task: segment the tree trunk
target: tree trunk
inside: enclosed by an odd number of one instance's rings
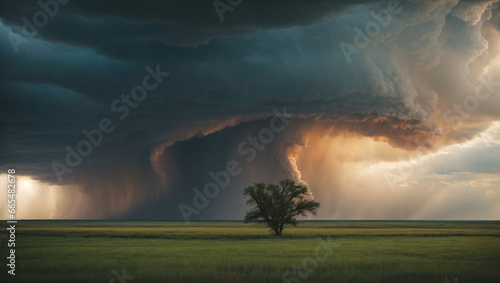
[[[274,228],[275,236],[281,236],[281,234],[280,227],[278,226]]]
[[[283,228],[283,224],[282,224],[278,227],[277,234],[276,235],[281,237]]]

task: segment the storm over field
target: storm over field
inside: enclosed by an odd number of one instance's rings
[[[173,1],[143,0],[140,7],[132,1],[47,1],[48,7],[32,1],[2,1],[0,8],[0,96],[0,167],[2,175],[14,167],[18,176],[17,218],[90,219],[242,219],[246,210],[243,188],[256,182],[276,182],[287,177],[307,183],[312,197],[323,204],[314,219],[498,219],[500,212],[500,13],[498,1],[294,1]],[[0,216],[7,219],[6,194],[0,194]],[[2,192],[8,185],[2,181]]]

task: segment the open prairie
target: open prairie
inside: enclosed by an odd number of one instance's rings
[[[282,238],[272,237],[266,227],[229,221],[191,222],[188,226],[183,222],[150,221],[144,222],[120,221],[19,221],[16,230],[16,275],[13,282],[447,282],[500,282],[500,221],[310,221],[300,222],[298,228],[286,228]],[[0,278],[2,282],[11,279],[4,264]],[[1,243],[2,254],[7,254],[4,236]]]

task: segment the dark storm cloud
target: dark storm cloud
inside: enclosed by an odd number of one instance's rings
[[[327,21],[335,14],[359,4],[379,1],[267,1],[243,1],[236,10],[224,13],[227,20],[221,22],[217,13],[213,6],[213,1],[161,1],[154,0],[138,3],[131,1],[112,1],[105,4],[98,1],[71,2],[61,7],[56,17],[52,18],[49,24],[39,31],[39,35],[48,40],[83,46],[89,46],[114,57],[113,51],[117,51],[121,45],[126,44],[140,45],[146,41],[146,46],[157,41],[162,44],[175,45],[190,45],[207,44],[211,39],[228,36],[251,34],[261,30],[299,26],[308,26]],[[33,1],[5,1],[1,10],[0,17],[9,25],[22,25],[21,18],[26,17],[30,20],[32,15],[40,9]]]
[[[64,176],[65,184],[76,184],[101,206],[111,203],[138,201],[138,215],[151,216],[149,204],[160,201],[169,196],[170,207],[191,197],[190,187],[204,184],[208,171],[216,169],[235,153],[234,147],[267,122],[276,107],[298,115],[297,121],[269,149],[271,153],[248,166],[248,172],[231,186],[237,187],[253,180],[250,171],[265,180],[290,175],[282,162],[284,153],[278,150],[301,143],[298,133],[318,121],[338,131],[353,131],[366,136],[387,138],[392,145],[411,148],[432,148],[433,138],[441,136],[441,129],[430,118],[439,105],[451,106],[456,96],[450,89],[467,90],[464,78],[467,73],[460,60],[471,60],[484,53],[485,41],[493,42],[493,38],[483,38],[480,23],[496,25],[497,13],[487,1],[473,4],[444,1],[402,2],[402,13],[394,16],[366,48],[352,55],[349,62],[339,46],[341,42],[352,44],[356,34],[355,27],[363,29],[367,23],[374,21],[373,14],[388,8],[385,1],[244,1],[220,21],[211,1],[109,1],[104,4],[98,1],[73,1],[59,7],[59,11],[32,39],[23,35],[21,17],[32,19],[33,14],[42,9],[33,1],[4,1],[0,10],[0,60],[0,86],[2,91],[0,168],[17,167],[21,173],[46,182],[60,184],[51,165],[53,161],[64,162],[67,146],[75,147],[84,137],[81,130],[97,129],[100,119],[111,118],[116,128],[74,171]],[[141,82],[147,66],[171,73],[123,121],[109,106]],[[441,68],[457,70],[450,78],[464,83],[449,87],[436,69]],[[28,41],[20,44],[18,53],[11,47],[12,33]],[[120,217],[103,208],[91,215]],[[491,103],[483,103],[475,115],[485,112]],[[268,172],[257,171],[260,163],[269,164]],[[465,139],[477,134],[477,130],[461,133]],[[453,50],[456,57],[441,56],[445,50]],[[482,70],[488,60],[477,65]],[[492,13],[491,22],[485,11]]]
[[[184,1],[170,1],[152,0],[142,1],[140,5],[135,1],[116,1],[103,2],[99,1],[72,1],[69,5],[64,6],[68,13],[72,13],[89,17],[115,17],[133,21],[148,22],[161,22],[178,23],[198,28],[219,30],[223,29],[248,28],[264,29],[269,28],[284,28],[299,25],[311,25],[322,21],[333,14],[344,10],[355,5],[380,2],[381,1],[359,0],[351,1],[343,0],[331,1],[319,0],[311,1],[291,0],[266,1],[262,0],[250,1],[242,1],[237,10],[241,8],[242,12],[233,11],[233,20],[222,24],[213,6],[213,1],[188,0]],[[16,21],[21,17],[37,11],[36,1],[26,0],[17,1],[12,0],[3,2],[1,17],[9,21]],[[226,0],[222,2],[227,4]]]

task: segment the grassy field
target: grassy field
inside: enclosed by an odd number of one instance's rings
[[[189,225],[179,222],[62,221],[19,221],[16,232],[16,277],[7,275],[6,259],[8,255],[5,238],[1,238],[1,256],[4,260],[0,282],[250,282],[443,282],[447,279],[451,283],[457,278],[457,282],[500,282],[500,222],[392,221],[317,221],[301,222],[297,228],[288,228],[282,238],[271,237],[266,227],[232,222],[193,222]],[[128,281],[122,278],[122,269],[128,277]]]

